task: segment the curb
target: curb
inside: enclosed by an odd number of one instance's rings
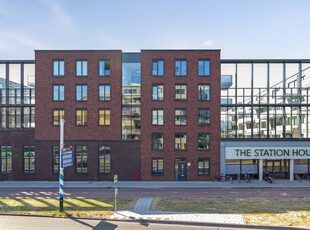
[[[250,225],[227,224],[215,223],[214,223],[192,222],[180,221],[176,221],[154,220],[143,219],[125,220],[121,220],[106,218],[108,219],[106,219],[83,217],[75,218],[77,217],[64,217],[54,216],[56,217],[45,215],[34,215],[18,214],[14,214],[0,213],[0,216],[12,216],[31,217],[35,217],[56,218],[78,219],[93,220],[109,221],[118,222],[135,222],[139,223],[143,225],[147,225],[147,223],[167,224],[176,225],[198,226],[211,227],[216,227],[218,228],[223,227],[227,228],[244,229],[260,229],[281,230],[308,230],[305,228],[292,227],[272,226]]]

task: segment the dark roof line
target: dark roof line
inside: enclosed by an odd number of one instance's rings
[[[310,63],[310,59],[220,59],[221,63],[269,63],[267,62],[272,63],[297,63],[299,62]]]
[[[35,60],[0,60],[0,63],[3,64],[7,63],[10,64],[18,64],[20,63],[33,64],[35,63]]]

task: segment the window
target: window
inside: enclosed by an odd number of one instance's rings
[[[59,173],[60,161],[60,147],[58,146],[53,146],[53,157],[52,162],[53,160],[52,165],[53,173]]]
[[[152,134],[152,150],[163,150],[163,134]]]
[[[87,61],[76,61],[76,76],[87,76]]]
[[[175,76],[186,76],[187,74],[187,61],[185,60],[176,60],[175,63]]]
[[[175,85],[175,100],[186,100],[187,98],[187,86],[185,85]]]
[[[203,133],[199,133],[201,134],[198,134],[198,150],[210,150],[210,134]]]
[[[99,173],[110,173],[110,146],[99,146]]]
[[[64,76],[64,61],[53,61],[53,76]]]
[[[99,63],[99,76],[110,76],[110,60],[100,60]]]
[[[110,101],[111,97],[110,89],[110,85],[99,85],[99,101]]]
[[[5,173],[12,173],[12,146],[1,146],[1,153],[0,170],[1,170],[0,173],[4,174]]]
[[[187,148],[187,135],[185,134],[175,134],[175,150],[186,150]]]
[[[87,173],[87,165],[88,161],[87,156],[87,146],[76,146],[76,173]]]
[[[209,125],[210,123],[210,110],[208,109],[199,109],[198,112],[198,125]]]
[[[34,128],[35,126],[35,107],[23,107],[23,113],[24,117],[23,124],[23,128]]]
[[[79,126],[86,126],[87,124],[87,111],[86,109],[82,109],[80,110],[76,110],[76,125]]]
[[[199,60],[198,63],[198,76],[209,76],[210,74],[210,61],[208,60]]]
[[[99,125],[110,125],[110,109],[99,109]]]
[[[163,176],[164,174],[164,163],[163,158],[153,158],[152,161],[152,176]]]
[[[164,72],[164,64],[163,60],[153,60],[152,65],[152,75],[155,76],[163,76]]]
[[[156,110],[152,110],[152,125],[163,125],[164,123],[164,117],[163,119],[164,114],[163,116],[164,111],[162,110],[158,110],[154,109]]]
[[[198,85],[198,100],[201,101],[209,101],[210,99],[210,86],[208,85]]]
[[[64,109],[54,109],[53,112],[53,125],[57,125],[56,126],[60,125],[61,118],[62,119],[64,119]]]
[[[76,85],[76,101],[87,101],[87,85]]]
[[[33,146],[24,146],[24,152],[23,150],[24,158],[24,173],[35,173],[35,147]]]
[[[53,85],[53,101],[64,101],[64,85]]]
[[[198,175],[201,176],[209,176],[210,174],[210,159],[208,158],[198,158]]]
[[[175,125],[181,125],[179,126],[186,125],[187,123],[187,110],[185,109],[175,109]]]
[[[152,100],[157,101],[162,101],[164,98],[164,86],[162,85],[153,85],[152,90]]]
[[[8,118],[7,116],[8,122],[8,128],[21,128],[21,108],[19,107],[9,107],[7,108],[8,110]]]

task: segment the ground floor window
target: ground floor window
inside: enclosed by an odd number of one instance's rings
[[[99,146],[99,173],[110,173],[110,146]]]
[[[201,176],[209,176],[210,174],[210,158],[198,158],[198,175]]]
[[[12,173],[12,146],[1,146],[1,156],[0,167],[1,173]]]
[[[24,146],[23,150],[24,172],[24,173],[28,174],[33,173],[35,173],[35,146]]]
[[[52,170],[53,168],[53,173],[59,173],[60,157],[60,150],[59,146],[53,146],[53,157],[52,162],[53,160],[52,165],[53,163]]]
[[[152,161],[152,176],[163,176],[164,174],[164,163],[163,158],[153,158]]]
[[[76,146],[76,173],[87,173],[87,167],[88,163],[87,158],[87,146]]]

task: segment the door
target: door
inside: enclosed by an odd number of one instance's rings
[[[181,181],[186,181],[187,179],[187,166],[185,161],[182,161],[178,162],[178,180]]]
[[[282,169],[281,160],[266,160],[265,162],[264,173],[265,175],[265,172],[268,172],[270,176],[276,179],[280,179],[284,178],[282,174]]]

